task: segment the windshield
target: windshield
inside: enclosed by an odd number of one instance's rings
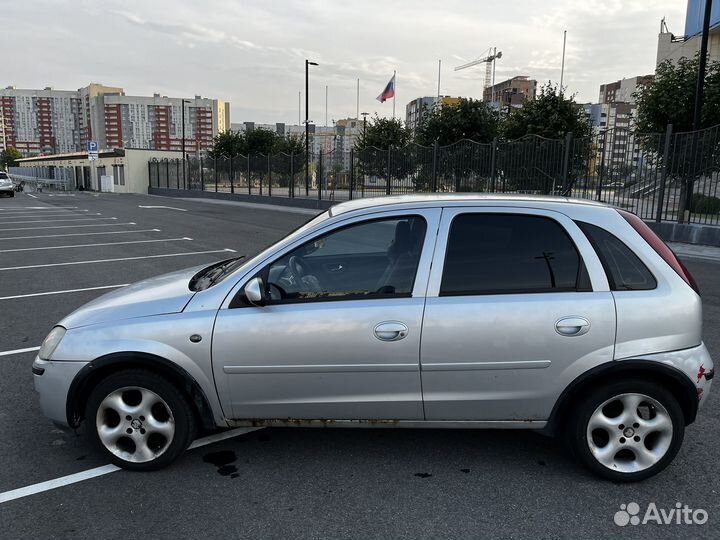
[[[262,258],[280,242],[291,241],[295,238],[305,233],[306,231],[329,218],[329,213],[326,211],[314,217],[291,232],[283,238],[268,247],[251,259],[247,261],[244,255],[228,259],[214,263],[204,268],[200,271],[190,280],[189,287],[191,291],[202,291],[222,281],[246,264],[250,264],[257,260]]]
[[[9,180],[9,178],[8,174],[4,172],[0,172],[0,180]]]

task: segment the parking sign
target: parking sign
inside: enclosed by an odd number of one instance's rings
[[[97,141],[88,141],[87,146],[88,155],[88,159],[92,161],[98,159],[99,157],[98,145]]]

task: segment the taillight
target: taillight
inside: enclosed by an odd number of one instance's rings
[[[678,258],[675,254],[652,230],[644,221],[634,214],[623,210],[617,210],[621,215],[641,236],[662,258],[669,266],[699,294],[699,288],[695,280],[683,263]]]

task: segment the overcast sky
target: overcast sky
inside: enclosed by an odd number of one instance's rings
[[[664,15],[672,32],[682,35],[686,3],[682,0],[473,0],[414,1],[339,0],[265,1],[109,0],[94,2],[83,0],[0,0],[0,48],[5,52],[0,73],[0,84],[28,88],[76,89],[93,81],[123,87],[127,95],[147,95],[157,92],[174,97],[200,95],[231,101],[232,122],[298,122],[298,92],[304,89],[304,59],[308,57],[321,65],[311,68],[310,117],[317,125],[325,124],[325,85],[329,87],[329,120],[356,116],[356,79],[360,78],[360,110],[391,116],[392,102],[381,104],[374,99],[397,69],[397,114],[404,118],[405,104],[415,97],[436,94],[438,59],[442,59],[441,93],[480,98],[484,75],[483,66],[455,73],[453,67],[480,56],[492,45],[504,53],[497,65],[496,80],[526,74],[540,81],[559,81],[563,30],[568,29],[565,83],[581,102],[597,101],[599,84],[654,71],[659,23]]]

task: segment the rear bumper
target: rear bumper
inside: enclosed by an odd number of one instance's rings
[[[643,356],[644,359],[655,361],[671,365],[686,375],[697,391],[698,407],[701,407],[706,401],[709,394],[714,376],[715,368],[714,363],[704,343],[702,343],[698,346],[686,349]]]
[[[39,396],[40,407],[43,414],[55,423],[64,426],[68,426],[67,411],[67,401],[68,391],[72,382],[79,371],[88,363],[86,362],[58,361],[47,361],[36,357],[32,366],[34,385],[35,389]]]

